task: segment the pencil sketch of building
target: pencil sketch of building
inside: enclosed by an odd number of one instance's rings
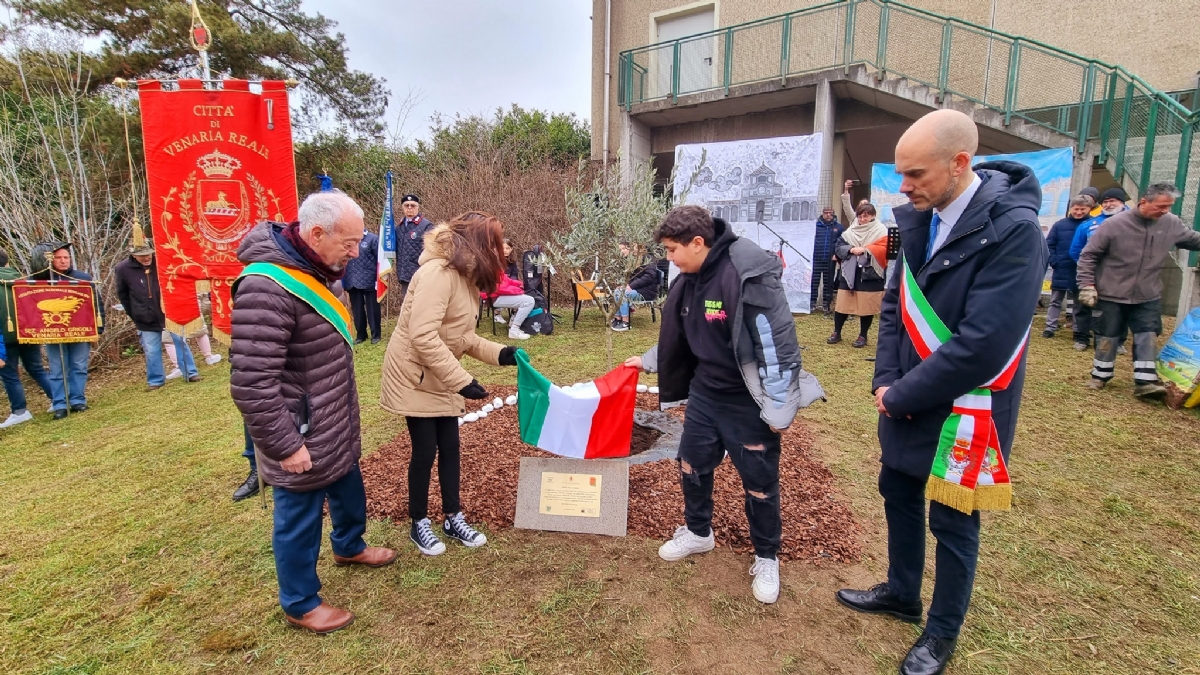
[[[720,217],[729,222],[758,222],[815,220],[815,197],[784,196],[786,186],[776,180],[777,173],[764,163],[747,176],[738,196],[731,199],[706,199],[706,205],[715,217]]]

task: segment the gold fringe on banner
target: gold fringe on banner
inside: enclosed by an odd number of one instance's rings
[[[207,293],[211,292],[211,285],[209,280],[197,280],[195,283],[195,289],[197,294]]]
[[[83,339],[75,338],[47,338],[19,339],[19,344],[49,344],[72,343],[78,343],[82,342],[97,343],[99,340],[99,336],[94,336]]]
[[[228,347],[231,343],[231,336],[218,328],[214,325],[212,328],[212,339],[215,339],[219,343]]]
[[[936,501],[961,512],[970,515],[975,509],[975,491],[959,485],[931,475],[926,485],[926,497],[932,501]]]
[[[1007,511],[1011,509],[1012,497],[1012,486],[1009,482],[1005,484],[978,486],[975,491],[975,508],[980,510]]]
[[[169,319],[165,319],[165,328],[168,332],[180,335],[186,338],[198,336],[206,332],[206,325],[202,316],[201,316],[183,325]]]
[[[4,288],[0,288],[0,299],[2,299],[5,305],[6,327],[6,332],[10,333],[15,332],[15,326],[13,322],[13,315],[15,308],[9,300],[11,293],[11,288],[9,284],[0,284]]]

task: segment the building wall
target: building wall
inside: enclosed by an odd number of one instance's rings
[[[1088,57],[1123,66],[1162,90],[1177,90],[1195,87],[1200,58],[1200,2],[1189,1],[1145,0],[1136,4],[1121,0],[1066,0],[1054,3],[1041,0],[995,0],[995,26],[998,30],[1027,37]],[[621,112],[617,105],[617,64],[620,51],[653,43],[651,16],[656,13],[702,4],[687,0],[612,0],[611,79],[609,125],[611,159],[620,146]],[[592,100],[593,158],[603,157],[603,124],[605,0],[593,0],[593,45]],[[713,0],[718,27],[734,25],[818,4],[809,0]],[[908,4],[986,26],[991,23],[993,0],[909,0]]]

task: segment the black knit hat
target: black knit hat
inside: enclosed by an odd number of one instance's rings
[[[1129,200],[1128,194],[1120,187],[1113,187],[1104,191],[1101,196],[1101,202],[1110,199],[1116,199],[1122,202],[1125,202]]]
[[[1100,193],[1098,189],[1094,187],[1084,187],[1079,193],[1079,196],[1086,196],[1091,197],[1094,202],[1098,204],[1101,200],[1100,197]]]

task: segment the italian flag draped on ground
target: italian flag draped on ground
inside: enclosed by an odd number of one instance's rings
[[[997,431],[992,415],[992,392],[1006,390],[1015,374],[1028,343],[1028,331],[998,376],[954,401],[952,411],[943,426],[926,491],[927,498],[968,514],[976,510],[1008,510],[1011,505],[1012,490],[1006,464],[1000,451]],[[925,360],[953,336],[926,299],[906,261],[904,261],[900,292],[901,318],[919,356]]]
[[[575,387],[562,388],[555,385],[530,365],[525,351],[516,352],[517,362],[518,411],[521,441],[561,456],[586,459],[626,457],[630,451],[638,372],[635,368],[620,366],[598,379]]]

